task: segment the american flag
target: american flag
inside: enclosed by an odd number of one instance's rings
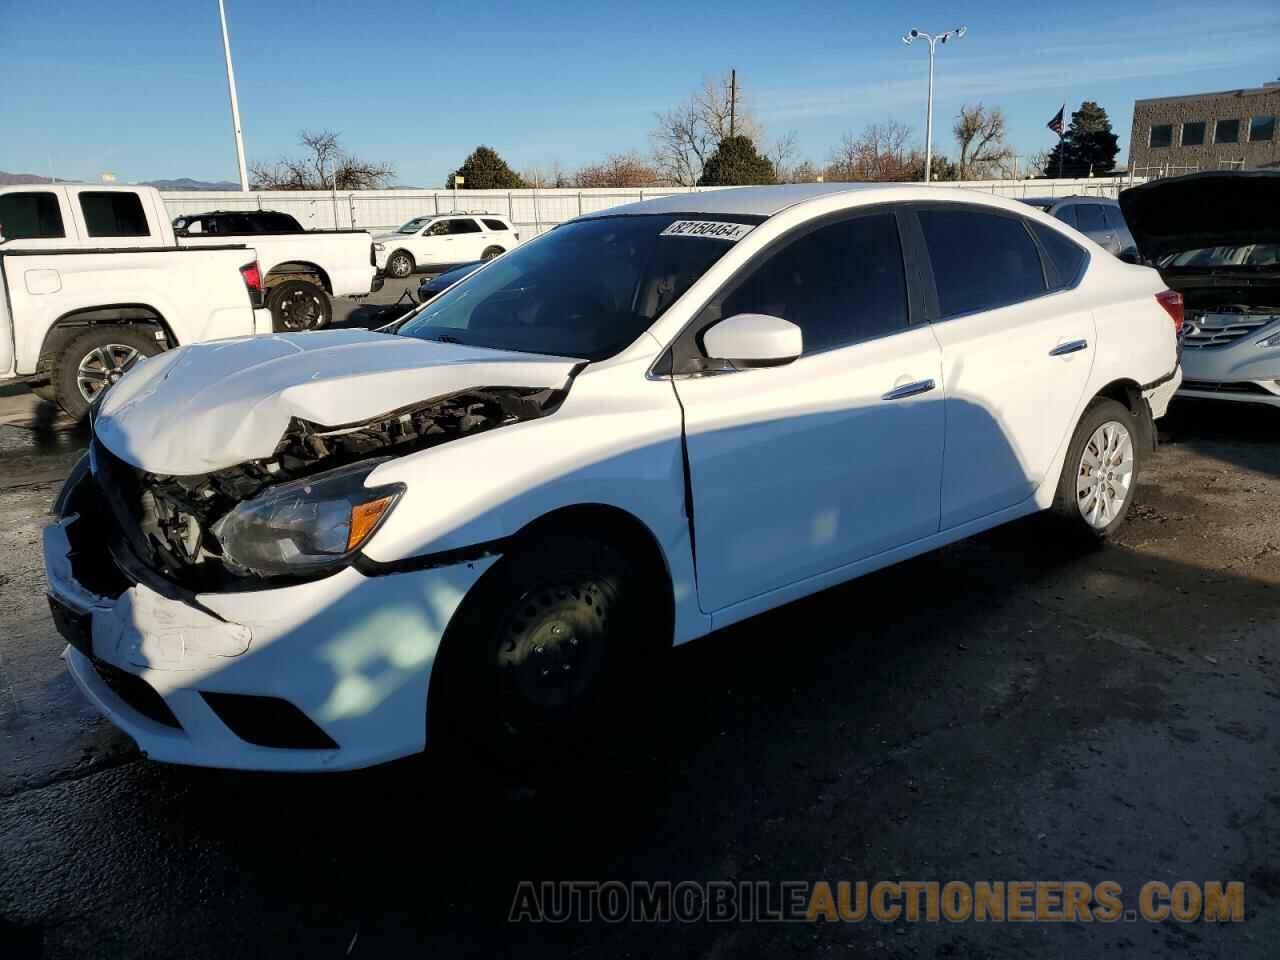
[[[1064,124],[1065,102],[1055,116],[1048,122],[1047,127],[1060,136],[1064,133]]]

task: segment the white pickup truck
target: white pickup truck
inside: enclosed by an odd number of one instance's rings
[[[0,188],[0,381],[26,381],[43,398],[55,401],[73,416],[81,416],[99,393],[140,359],[176,345],[273,331],[272,317],[263,307],[264,287],[255,249],[240,244],[183,248],[151,229],[168,224],[155,192],[67,185]]]

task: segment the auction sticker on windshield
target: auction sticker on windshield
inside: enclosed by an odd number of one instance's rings
[[[735,242],[741,239],[754,229],[754,225],[717,221],[694,221],[680,220],[674,222],[661,232],[660,236],[686,236],[711,238]]]

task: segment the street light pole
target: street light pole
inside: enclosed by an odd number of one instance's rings
[[[249,190],[241,122],[239,111],[236,85],[224,5],[224,0],[218,0],[231,108],[241,190],[245,192]]]
[[[962,26],[935,36],[913,29],[901,38],[907,46],[917,39],[925,39],[928,44],[929,54],[926,132],[926,161],[924,175],[924,182],[931,182],[932,127],[934,71],[936,44],[944,44],[951,38],[960,39],[967,31],[967,27]]]

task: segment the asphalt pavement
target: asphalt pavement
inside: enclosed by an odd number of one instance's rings
[[[651,696],[640,747],[561,783],[513,783],[423,758],[352,774],[294,777],[183,769],[151,763],[83,701],[65,672],[44,596],[39,528],[84,436],[17,388],[0,394],[0,766],[0,957],[602,957],[855,956],[886,957],[1277,957],[1280,945],[1280,411],[1214,403],[1176,402],[1119,541],[1098,550],[1065,543],[1034,517],[772,612],[673,651]],[[1145,880],[1243,881],[1246,909],[1243,923],[764,923],[509,923],[516,885],[522,880],[923,880],[1117,880],[1130,898]]]

